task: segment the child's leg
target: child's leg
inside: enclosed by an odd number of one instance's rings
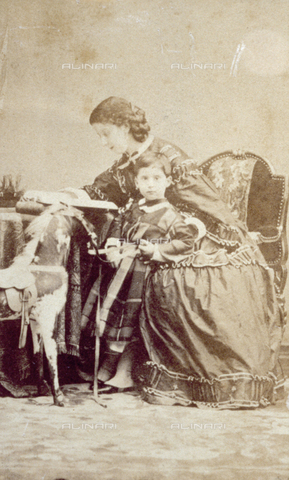
[[[126,346],[130,342],[124,341],[106,341],[106,349],[104,353],[102,364],[99,370],[98,375],[98,380],[105,382],[111,379],[115,375],[117,368],[118,362]]]

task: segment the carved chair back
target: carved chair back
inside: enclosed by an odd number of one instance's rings
[[[251,235],[256,239],[268,265],[274,269],[275,283],[279,297],[283,294],[287,276],[286,264],[288,256],[288,246],[286,232],[286,227],[288,203],[288,175],[276,175],[274,170],[268,161],[250,152],[239,152],[227,151],[210,158],[201,165],[204,174],[213,182],[221,197],[230,207],[234,215],[246,224]]]

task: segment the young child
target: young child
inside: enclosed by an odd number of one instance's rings
[[[196,240],[205,235],[206,230],[204,224],[198,219],[185,220],[167,200],[165,196],[166,190],[171,184],[171,166],[167,157],[160,153],[154,152],[144,158],[140,157],[135,163],[135,183],[142,198],[133,204],[115,219],[107,245],[107,258],[117,269],[106,293],[101,310],[101,331],[106,343],[105,353],[98,377],[104,383],[110,380],[109,384],[121,388],[133,385],[127,374],[125,381],[119,380],[121,375],[112,380],[117,370],[117,365],[122,354],[129,345],[139,337],[139,317],[146,276],[159,262],[174,263],[184,260],[193,253]]]

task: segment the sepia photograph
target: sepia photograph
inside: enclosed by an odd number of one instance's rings
[[[289,112],[289,3],[284,0],[178,0],[50,0],[0,0],[0,427],[0,480],[289,480],[289,332],[286,328],[289,299],[287,222],[289,191]]]

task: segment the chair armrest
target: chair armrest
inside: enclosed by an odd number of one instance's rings
[[[276,232],[277,231],[276,235],[270,236],[265,236],[260,232],[249,232],[250,237],[255,241],[256,241],[257,244],[270,243],[276,242],[280,240],[283,230],[282,226],[278,226],[280,227],[275,227]]]

